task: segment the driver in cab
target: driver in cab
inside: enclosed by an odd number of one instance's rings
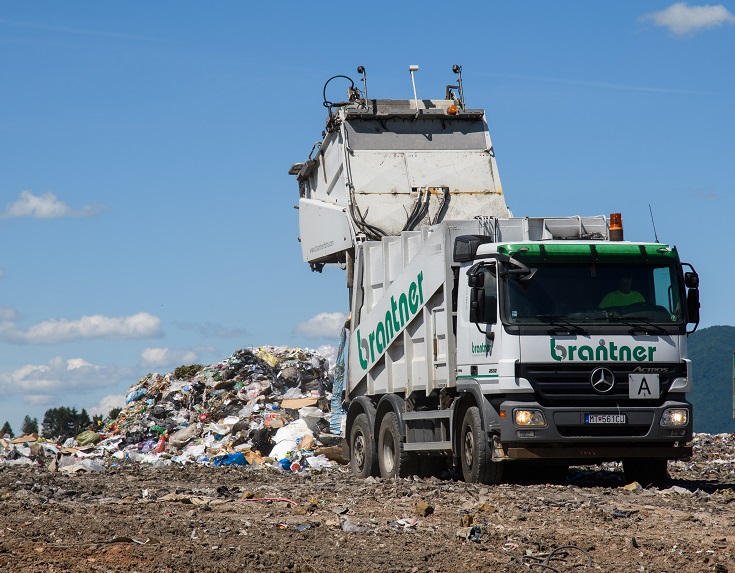
[[[641,293],[632,289],[632,276],[629,274],[621,276],[618,280],[618,288],[604,296],[598,306],[599,308],[604,309],[612,307],[616,307],[629,306],[638,303],[645,303],[645,299]]]

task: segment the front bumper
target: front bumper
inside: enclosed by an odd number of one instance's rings
[[[688,402],[668,401],[659,406],[613,407],[544,407],[534,402],[508,400],[500,404],[500,412],[505,411],[505,416],[500,418],[500,443],[507,459],[532,459],[547,458],[577,460],[585,460],[592,463],[638,457],[665,459],[676,459],[692,457],[691,439],[693,423],[691,406]],[[546,427],[519,427],[514,421],[513,412],[518,409],[543,411],[546,422]],[[689,413],[687,425],[673,428],[661,426],[660,422],[664,411],[670,408],[686,409]],[[624,415],[626,423],[607,423],[595,424],[585,423],[586,414],[619,416]]]

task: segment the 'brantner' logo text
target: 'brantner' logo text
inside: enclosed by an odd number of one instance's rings
[[[492,351],[492,346],[485,343],[476,344],[472,342],[472,354],[487,354]]]
[[[607,342],[601,338],[596,347],[584,345],[567,345],[557,344],[557,340],[550,338],[550,353],[552,358],[557,361],[636,361],[640,362],[653,361],[653,356],[656,350],[655,346],[635,346],[617,345],[611,341]]]
[[[368,334],[367,338],[361,338],[360,328],[357,331],[359,361],[363,370],[367,369],[369,364],[375,362],[377,353],[378,359],[396,335],[416,314],[418,310],[424,303],[424,299],[422,290],[423,272],[419,272],[416,280],[409,285],[408,293],[400,293],[397,303],[392,295],[390,301],[390,309],[386,312],[384,321],[380,322],[374,330]]]

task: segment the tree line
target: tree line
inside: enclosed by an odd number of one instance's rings
[[[99,430],[106,421],[116,419],[122,408],[113,408],[108,414],[107,418],[99,415],[90,416],[84,408],[78,412],[76,408],[62,407],[46,410],[40,429],[37,418],[32,418],[26,415],[21,426],[20,435],[38,434],[45,438],[57,441],[62,441],[75,436],[86,430]],[[6,420],[0,431],[0,437],[7,436],[14,439],[15,435],[10,423]]]

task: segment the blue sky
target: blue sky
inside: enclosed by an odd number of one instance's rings
[[[322,84],[335,73],[358,78],[356,66],[366,66],[370,98],[412,98],[408,64],[419,64],[416,81],[419,98],[442,98],[445,85],[454,81],[451,64],[462,64],[467,105],[486,109],[507,202],[516,216],[623,213],[627,240],[653,240],[649,203],[660,241],[677,245],[683,258],[696,266],[702,280],[702,326],[735,323],[730,293],[735,274],[729,259],[733,209],[735,102],[732,56],[735,52],[735,5],[658,2],[507,2],[410,4],[378,2],[306,8],[302,2],[50,2],[4,3],[0,12],[0,321],[0,424],[7,419],[17,433],[25,414],[40,419],[49,407],[70,406],[106,413],[136,381],[150,372],[167,372],[182,364],[216,362],[240,348],[269,344],[308,347],[337,342],[339,324],[348,307],[343,273],[335,268],[316,275],[302,262],[298,241],[296,181],[287,172],[292,163],[305,160],[323,128]]]

